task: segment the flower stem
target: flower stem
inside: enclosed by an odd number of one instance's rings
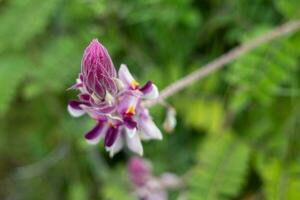
[[[253,39],[246,43],[236,47],[224,54],[203,66],[197,70],[178,80],[172,83],[161,91],[160,95],[157,99],[150,101],[144,103],[149,107],[150,107],[158,103],[163,102],[167,98],[180,91],[190,85],[202,79],[213,72],[218,70],[222,68],[227,64],[233,61],[252,50],[258,47],[263,44],[267,43],[275,39],[288,34],[296,32],[300,29],[300,20],[294,20],[281,25],[268,32]]]

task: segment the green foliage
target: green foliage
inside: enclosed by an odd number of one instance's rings
[[[279,0],[274,2],[280,12],[287,17],[298,18],[300,16],[299,5],[300,7],[300,2],[296,0]]]
[[[118,167],[118,168],[114,170],[114,173],[110,174],[107,181],[102,189],[103,195],[105,200],[109,200],[120,199],[129,200],[133,199],[133,196],[129,193],[130,189],[130,184],[128,180],[128,176],[126,173],[126,167],[122,166],[122,168]]]
[[[299,194],[300,184],[300,168],[298,163],[293,163],[289,164],[285,162],[281,162],[280,160],[276,159],[266,159],[261,156],[257,160],[257,167],[265,185],[263,189],[268,200],[278,199],[279,200],[284,199],[288,199],[295,200],[300,198],[300,192]]]
[[[54,11],[58,1],[56,0],[38,1],[40,0],[12,0],[8,2],[7,7],[3,8],[0,17],[0,25],[1,23],[0,32],[0,38],[2,38],[0,45],[0,52],[5,51],[12,49],[16,49],[19,50],[26,47],[25,45],[30,43],[28,42],[33,39],[44,31],[50,18]]]
[[[25,80],[26,75],[27,71],[31,64],[29,60],[24,57],[16,56],[11,55],[11,56],[4,57],[0,57],[0,79],[2,84],[0,84],[1,95],[0,96],[0,118],[2,114],[4,114],[17,92],[18,87],[21,82]]]
[[[185,117],[184,120],[188,126],[204,130],[208,131],[207,132],[215,134],[220,133],[223,127],[224,119],[224,110],[221,102],[217,100],[209,100],[195,98],[192,100],[184,98],[181,98],[179,102],[181,103],[177,105],[177,107],[178,111],[183,114],[183,112]]]
[[[31,83],[39,86],[40,90],[45,89],[52,91],[61,91],[71,86],[74,83],[66,81],[72,78],[77,78],[78,74],[78,69],[81,65],[81,52],[76,40],[76,39],[68,37],[56,37],[49,40],[41,53],[40,64],[39,68],[33,73],[36,78],[36,82]],[[64,70],[65,67],[69,70]]]
[[[247,172],[249,155],[249,148],[240,141],[227,133],[222,133],[225,135],[211,137],[207,138],[201,146],[197,158],[197,163],[187,177],[188,181],[189,195],[189,199],[202,200],[230,199],[238,195],[245,182],[244,179]]]
[[[239,59],[230,68],[227,73],[227,79],[230,85],[233,86],[236,91],[232,98],[230,106],[232,110],[237,111],[242,109],[252,101],[255,101],[261,104],[266,105],[270,104],[274,97],[274,96],[278,95],[278,92],[283,84],[290,85],[293,80],[292,77],[298,73],[298,60],[300,55],[300,51],[297,47],[300,43],[300,38],[298,34],[297,37],[286,39],[282,39],[262,46]]]
[[[85,188],[82,183],[77,182],[79,183],[74,182],[76,183],[72,183],[69,187],[70,187],[69,196],[68,200],[69,199],[70,200],[76,200],[87,199],[87,196]]]

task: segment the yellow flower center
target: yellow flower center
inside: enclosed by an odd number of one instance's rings
[[[131,105],[130,105],[127,110],[126,113],[126,114],[133,115],[135,114],[135,107]]]
[[[140,84],[136,81],[134,79],[131,83],[131,86],[133,90],[137,89],[139,85]]]

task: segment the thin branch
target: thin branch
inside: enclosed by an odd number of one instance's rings
[[[149,107],[154,105],[165,100],[165,99],[178,92],[190,85],[200,80],[213,72],[222,68],[227,64],[233,61],[252,50],[258,47],[263,44],[282,36],[295,32],[300,29],[300,20],[294,20],[296,21],[291,21],[279,26],[276,28],[246,43],[236,47],[212,61],[186,76],[171,84],[161,91],[160,96],[156,99],[151,101],[145,102],[145,105]]]
[[[69,148],[70,148],[68,144],[63,143],[56,147],[51,153],[41,160],[26,166],[18,167],[13,175],[14,179],[25,179],[32,178],[38,176],[42,174],[54,166],[60,161],[62,161],[69,152]]]

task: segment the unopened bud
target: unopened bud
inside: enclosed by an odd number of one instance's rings
[[[91,93],[93,94],[91,96],[95,103],[97,104],[101,103],[101,99],[99,99],[95,93]]]
[[[166,132],[170,132],[169,133],[173,131],[177,123],[176,116],[176,112],[174,108],[168,108],[167,111],[165,120],[163,124],[163,127]]]

